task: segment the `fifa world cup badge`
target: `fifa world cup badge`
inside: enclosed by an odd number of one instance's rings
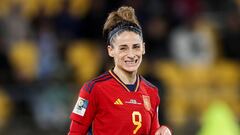
[[[81,116],[84,116],[85,113],[88,105],[88,100],[87,100],[83,98],[79,97],[77,102],[74,108],[73,113],[77,114]]]
[[[146,110],[150,111],[151,107],[150,97],[148,96],[142,95],[143,99],[144,106]]]

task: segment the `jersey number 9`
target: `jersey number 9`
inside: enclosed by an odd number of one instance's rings
[[[137,127],[133,130],[133,134],[136,134],[141,127],[142,125],[142,118],[141,113],[137,111],[133,111],[132,116],[132,120],[133,124]],[[137,118],[138,116],[138,120]]]

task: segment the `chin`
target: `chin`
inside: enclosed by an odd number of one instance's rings
[[[123,69],[127,72],[132,73],[133,72],[137,72],[138,68],[139,67],[123,67]]]

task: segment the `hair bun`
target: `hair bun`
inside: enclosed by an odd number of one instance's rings
[[[104,25],[103,30],[103,35],[106,36],[110,30],[118,24],[118,23],[126,21],[134,24],[141,28],[141,25],[140,27],[139,23],[135,14],[135,10],[131,7],[123,6],[119,8],[117,9],[119,10],[111,12],[108,16]]]
[[[120,7],[117,11],[118,15],[124,20],[129,21],[135,23],[134,20],[136,20],[135,16],[135,12],[133,8],[132,7],[128,7],[124,6],[125,7]]]

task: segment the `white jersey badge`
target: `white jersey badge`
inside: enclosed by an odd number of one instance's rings
[[[83,98],[79,97],[77,102],[73,110],[73,113],[77,114],[81,116],[84,116],[85,113],[88,105],[88,100],[87,100]]]

